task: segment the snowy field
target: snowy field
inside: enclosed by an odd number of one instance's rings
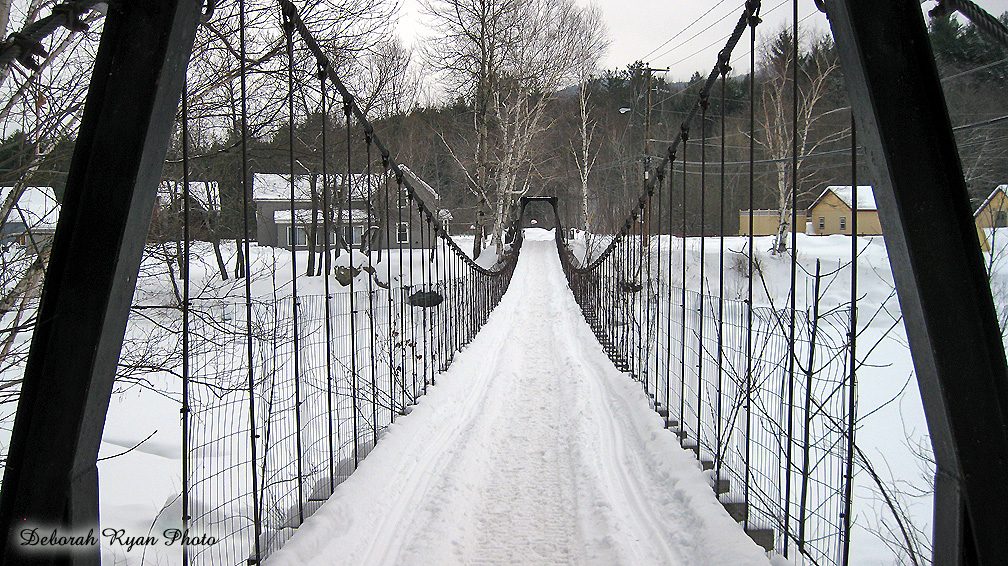
[[[861,238],[858,272],[859,302],[859,426],[856,439],[885,481],[900,487],[902,501],[915,529],[930,538],[931,521],[930,468],[923,456],[929,453],[926,428],[882,238]],[[120,386],[110,405],[100,456],[101,512],[102,526],[113,526],[140,535],[180,525],[181,459],[180,382],[174,370],[142,373],[143,385]],[[493,316],[495,337],[483,332],[465,353],[471,361],[454,366],[408,418],[395,424],[380,447],[425,433],[426,428],[405,426],[414,418],[444,418],[441,402],[465,403],[450,396],[451,390],[467,390],[467,380],[486,378],[487,357],[509,322],[502,307]],[[850,238],[842,236],[799,236],[799,308],[810,294],[810,276],[818,258],[825,272],[836,270],[825,289],[825,302],[840,305],[850,301]],[[852,564],[897,564],[894,552],[874,532],[889,538],[894,525],[874,487],[863,473],[857,476]],[[269,248],[253,248],[253,296],[265,300],[291,293],[290,253]],[[198,243],[194,246],[193,288],[198,300],[231,302],[243,295],[242,280],[219,281],[210,245]],[[785,305],[790,274],[788,257],[775,258],[764,252],[758,254],[766,287],[757,287],[756,304]],[[163,262],[149,257],[139,280],[135,302],[152,306],[173,304],[173,290]],[[179,548],[126,548],[104,546],[104,564],[180,564]],[[363,464],[375,474],[357,474],[339,490],[341,506],[356,500],[349,487],[358,484],[377,490],[389,468],[381,463],[412,456],[389,449],[379,459],[377,451]],[[748,281],[737,268],[736,252],[743,248],[744,238],[726,238],[726,297],[743,297]],[[635,427],[650,419],[660,423],[647,409],[642,393],[627,380],[625,384],[609,383],[604,392],[625,405],[640,396],[639,416],[621,424]],[[409,510],[426,515],[446,533],[453,522],[462,530],[489,516],[465,507],[455,521],[443,521],[447,507]],[[665,556],[666,547],[647,550],[595,539],[581,549],[598,557],[644,552],[641,556]],[[999,238],[993,273],[995,300],[1004,307],[1008,268],[1003,262],[1005,238]],[[718,238],[706,238],[704,258],[706,289],[717,286]],[[691,238],[687,250],[687,287],[699,290],[699,239]],[[398,258],[393,258],[390,276],[394,284],[425,263],[422,253],[403,258],[404,270],[398,270]],[[405,552],[419,552],[425,544],[437,546],[438,540],[408,539],[405,533],[394,541],[383,535],[377,545],[395,542]],[[599,393],[605,372],[597,367],[602,362],[593,358],[586,371],[594,380],[568,385]],[[146,318],[134,318],[127,335],[135,338],[163,330]],[[650,440],[644,454],[688,462],[659,440]],[[322,278],[298,278],[298,295],[322,294]],[[536,299],[541,286],[516,282],[511,294]],[[588,348],[591,335],[568,329],[562,340],[578,339],[572,350]],[[663,482],[693,482],[679,468],[664,470]],[[473,453],[501,458],[502,465],[513,465],[488,442]],[[585,409],[579,405],[594,401],[566,396],[566,412]],[[665,236],[661,250],[669,250],[671,262],[683,250]],[[458,537],[470,551],[483,543],[460,531]],[[492,407],[493,418],[510,419],[514,410]],[[494,441],[513,442],[502,430],[489,430]],[[611,508],[606,513],[638,513],[639,507]],[[645,528],[656,528],[639,515],[611,520],[642,521]],[[461,495],[448,491],[440,502],[448,506]],[[757,238],[757,251],[770,249],[770,238]],[[443,463],[443,468],[464,478],[467,471]],[[426,548],[450,557],[458,548]],[[602,426],[592,411],[583,426]],[[473,427],[485,428],[489,417],[471,420]],[[307,259],[303,252],[298,256],[298,271],[303,273]],[[224,257],[233,259],[235,247],[224,245]],[[305,538],[318,537],[318,528],[305,529]],[[462,250],[471,250],[472,242],[460,236]],[[365,289],[367,276],[360,276],[353,284]],[[511,303],[511,318],[520,315],[520,306]],[[338,511],[323,515],[330,522],[340,518]],[[648,505],[660,508],[663,500],[651,497]],[[491,408],[470,406],[471,416]],[[387,280],[385,266],[377,268],[380,280]],[[573,561],[591,561],[587,554],[572,557]],[[696,523],[679,523],[692,533]],[[333,293],[345,289],[333,280]],[[565,326],[571,313],[561,309]],[[370,557],[373,549],[358,549]],[[614,466],[605,473],[621,473]],[[467,372],[478,377],[458,377]]]

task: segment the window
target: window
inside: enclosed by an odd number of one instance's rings
[[[994,224],[994,228],[1008,227],[1008,211],[999,210],[996,213]]]
[[[825,228],[825,218],[823,217],[819,217],[818,227],[821,230]]]
[[[305,230],[303,227],[299,227],[287,226],[287,242],[289,246],[293,241],[295,247],[300,246],[307,246],[307,238]]]
[[[846,230],[846,217],[840,217],[840,230]]]
[[[406,221],[401,223],[399,223],[396,236],[396,242],[401,244],[404,243],[409,243],[409,225]]]
[[[401,209],[407,207],[409,203],[409,195],[407,190],[404,186],[400,186],[399,189],[398,207]]]
[[[360,225],[343,226],[343,237],[345,242],[346,242],[351,246],[358,246],[362,244],[364,227]]]
[[[316,247],[322,249],[325,247],[325,242],[324,231],[320,226],[316,231]],[[334,233],[330,232],[329,237],[329,244],[331,248],[335,244],[335,237]]]

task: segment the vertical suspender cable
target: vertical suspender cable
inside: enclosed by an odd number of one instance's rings
[[[442,242],[442,237],[435,237],[433,244],[434,247],[432,253],[434,277],[437,281],[436,287],[439,293],[442,297],[442,306],[445,302],[445,289],[443,283],[444,281],[441,270],[441,257],[442,253],[437,253],[441,250]],[[436,359],[437,361],[436,372],[444,371],[444,331],[440,313],[436,315],[432,311],[432,316],[436,319],[431,325],[437,329],[437,352]],[[444,236],[445,243],[449,237],[446,223],[443,227],[445,231]],[[440,222],[442,218],[435,218],[436,222]],[[434,379],[432,375],[432,383]]]
[[[438,238],[436,227],[433,221],[434,216],[431,210],[427,210],[425,214],[426,224],[427,240],[424,245],[430,247],[429,253],[426,247],[423,248],[425,257],[424,267],[426,272],[426,282],[424,290],[429,293],[435,293],[435,286],[432,269],[435,257]],[[426,307],[424,311],[424,323],[427,328],[425,335],[427,363],[426,367],[429,374],[429,385],[433,386],[435,369],[434,326],[433,307]]]
[[[182,523],[184,532],[188,531],[189,519],[189,485],[188,481],[189,423],[189,369],[189,353],[190,275],[190,223],[189,208],[190,198],[189,175],[189,154],[188,147],[189,141],[188,118],[188,91],[187,85],[183,87],[182,102],[182,141],[183,187],[183,262],[182,275],[183,279],[182,302],[182,447]],[[187,566],[189,562],[188,545],[183,545],[182,564]]]
[[[633,363],[636,356],[632,356],[635,345],[634,327],[632,323],[635,317],[631,309],[638,293],[625,293],[624,307],[627,318],[624,328],[624,362],[628,372],[632,375],[638,373]],[[635,259],[633,250],[636,228],[639,224],[638,218],[639,208],[626,229],[623,241],[625,273],[629,283],[629,276],[633,274],[633,268]]]
[[[682,274],[681,284],[682,288],[681,297],[682,301],[681,320],[681,335],[680,346],[681,360],[680,417],[679,421],[682,434],[679,441],[685,440],[685,420],[686,348],[686,326],[687,272],[687,229],[686,225],[687,219],[686,212],[687,168],[688,125],[682,124],[681,133],[683,150],[682,155],[683,178],[682,191],[682,256],[681,260]]]
[[[327,159],[328,155],[327,138],[328,109],[326,103],[326,76],[325,69],[320,66],[319,70],[322,126],[321,138],[322,148],[322,164],[323,222],[324,270],[325,274],[324,283],[325,300],[324,304],[326,352],[327,416],[329,484],[330,492],[334,491],[335,483],[335,457],[333,429],[333,391],[331,362],[332,358],[331,302],[330,279],[331,265],[330,244],[330,220],[331,208],[327,168]]]
[[[399,369],[400,382],[402,394],[400,405],[405,412],[405,405],[409,404],[406,386],[406,350],[407,344],[405,330],[406,289],[403,273],[402,242],[400,236],[400,230],[402,226],[402,209],[404,205],[404,191],[401,174],[396,173],[396,191],[397,220],[395,228],[398,263],[398,279],[399,311],[398,315],[399,327],[398,343],[400,347],[399,358],[401,365]]]
[[[367,164],[364,187],[366,223],[366,228],[362,234],[361,250],[367,252],[368,272],[368,320],[370,339],[369,351],[370,365],[370,388],[372,412],[372,441],[375,446],[378,440],[378,416],[377,412],[378,396],[376,377],[375,344],[374,307],[374,295],[373,280],[375,271],[372,260],[371,201],[373,193],[372,172],[372,132],[368,129],[365,134]]]
[[[645,223],[643,202],[639,204],[638,209],[639,218],[636,223],[636,232],[633,236],[630,248],[637,265],[638,279],[643,279],[644,273],[644,258],[642,254],[642,245]],[[644,374],[642,353],[641,349],[643,336],[642,329],[642,323],[638,322],[634,327],[634,333],[633,337],[635,349],[633,357],[634,361],[633,370],[639,380],[643,378]],[[642,297],[645,292],[642,285],[642,290],[632,294],[634,305],[635,319],[638,318],[639,308],[644,301]]]
[[[356,361],[356,315],[354,285],[352,244],[353,238],[353,228],[351,220],[352,209],[351,205],[353,192],[351,167],[352,163],[351,113],[352,105],[352,98],[344,98],[343,105],[345,118],[347,150],[346,171],[344,182],[346,193],[346,225],[349,229],[350,237],[346,238],[344,233],[344,240],[347,246],[347,260],[350,271],[348,299],[350,338],[350,374],[352,395],[354,458],[354,471],[358,467],[361,456],[359,452],[360,436],[359,425],[360,409],[359,404],[360,400],[359,383]],[[339,222],[343,222],[343,215],[341,210]]]
[[[299,524],[304,522],[303,495],[303,468],[301,428],[300,365],[300,349],[299,338],[296,252],[297,244],[297,220],[295,214],[296,183],[294,149],[294,138],[295,116],[294,112],[293,47],[293,23],[285,10],[283,18],[288,63],[287,74],[288,84],[287,101],[289,118],[288,139],[288,147],[290,186],[291,239],[290,243],[292,272],[292,321],[293,349],[292,353],[295,402],[295,423],[296,431],[298,511]]]
[[[664,170],[663,162],[657,171],[658,178],[657,199],[657,210],[655,230],[657,241],[656,245],[655,272],[654,282],[655,286],[656,327],[655,370],[655,387],[654,391],[656,399],[660,399],[660,373],[661,337],[662,289],[661,282],[662,266],[661,262],[662,248],[662,232],[663,226],[661,221],[663,212]],[[663,406],[666,411],[665,419],[667,423],[669,404],[667,384],[668,378],[668,360],[667,355],[669,346],[666,335],[666,345],[665,376],[666,386]]]
[[[239,68],[240,81],[242,180],[244,269],[245,282],[246,330],[249,404],[251,465],[252,495],[253,503],[254,549],[253,559],[257,564],[261,559],[261,538],[262,530],[258,480],[256,471],[257,453],[257,442],[254,395],[254,361],[252,336],[251,275],[250,242],[249,237],[249,183],[247,87],[246,68],[246,41],[245,0],[239,0]]]
[[[630,315],[630,310],[627,305],[627,294],[617,287],[617,293],[619,293],[620,309],[623,315],[623,324],[620,328],[620,334],[618,354],[620,361],[621,369],[625,372],[629,372],[629,357],[627,349],[627,342],[630,331],[630,320],[628,319]],[[629,270],[630,263],[627,251],[627,241],[630,230],[630,224],[624,224],[619,236],[620,250],[620,282],[625,281]],[[633,222],[628,219],[627,223]]]
[[[627,366],[630,370],[630,374],[640,381],[640,370],[637,366],[639,361],[638,336],[640,332],[640,326],[637,322],[637,315],[638,297],[643,293],[639,291],[627,293],[627,312],[632,323],[627,325]],[[639,270],[643,262],[637,249],[640,243],[640,231],[643,220],[640,216],[640,206],[637,206],[630,229],[627,234],[626,248],[627,254],[627,266],[631,272],[627,275],[634,275],[634,272]],[[630,282],[636,286],[639,276]]]
[[[456,249],[450,258],[450,263],[452,272],[454,301],[460,306],[457,308],[463,308],[462,281],[458,266],[461,257],[459,251]],[[454,338],[453,351],[453,355],[461,348],[462,317],[455,317],[453,321]]]
[[[453,303],[450,273],[450,259],[452,251],[451,244],[453,243],[450,238],[445,238],[442,252],[438,262],[439,274],[441,285],[441,293],[443,297],[443,307],[449,313]],[[442,371],[446,369],[453,358],[451,335],[451,317],[446,316],[440,328],[441,344],[441,354],[442,360],[441,367]]]
[[[703,91],[699,103],[701,107],[701,161],[700,184],[700,240],[698,313],[697,388],[697,446],[696,450],[698,459],[700,457],[702,434],[702,412],[703,402],[702,395],[704,387],[703,378],[703,366],[705,350],[704,345],[705,293],[705,250],[706,180],[707,111],[709,107],[708,93]]]
[[[744,489],[743,493],[745,512],[743,524],[745,530],[749,530],[750,520],[751,434],[752,420],[751,416],[753,373],[753,310],[754,232],[753,206],[754,202],[755,121],[754,117],[755,103],[755,74],[756,28],[760,21],[758,14],[760,9],[760,0],[748,0],[753,6],[750,10],[750,63],[749,86],[749,145],[748,214],[747,301],[746,327],[747,333],[746,346],[745,408]]]
[[[716,393],[717,397],[716,408],[716,446],[714,462],[715,468],[715,486],[720,488],[722,463],[724,452],[724,444],[722,435],[723,343],[724,289],[724,231],[725,167],[726,77],[729,70],[727,56],[721,59],[721,98],[720,102],[721,124],[719,218],[719,274],[717,344],[717,380]]]
[[[798,170],[798,101],[799,33],[798,4],[797,0],[792,0],[794,29],[792,47],[792,119],[791,204],[791,241],[790,286],[787,391],[787,437],[785,474],[784,519],[783,556],[787,559],[789,552],[790,520],[790,503],[792,468],[794,393],[796,312],[797,238],[797,194],[799,189]]]
[[[426,354],[427,347],[426,332],[427,330],[426,325],[427,319],[426,312],[426,308],[421,308],[423,315],[421,319],[422,326],[420,336],[423,341],[420,355],[423,361],[420,365],[420,370],[422,374],[422,394],[426,396],[428,383],[427,376],[427,368],[428,360]],[[420,290],[426,291],[425,279],[426,271],[423,266],[426,254],[422,253],[425,242],[424,218],[422,204],[418,199],[419,239],[419,244],[421,251]]]
[[[810,323],[808,356],[805,372],[805,384],[802,454],[801,482],[798,511],[798,525],[797,550],[803,554],[806,541],[806,524],[810,462],[811,419],[813,418],[813,381],[815,357],[815,350],[818,326],[821,273],[821,261],[817,258],[813,296],[812,317],[810,322],[808,316],[808,308],[805,309],[805,319]]]
[[[646,254],[647,264],[647,277],[643,289],[646,294],[646,305],[642,335],[642,340],[645,344],[644,349],[644,383],[645,391],[653,395],[656,405],[660,401],[657,397],[657,387],[652,388],[648,382],[652,374],[657,376],[657,367],[654,372],[650,372],[652,335],[649,331],[650,327],[650,321],[653,317],[651,308],[653,287],[652,280],[652,258],[651,249],[653,206],[652,196],[653,188],[647,195],[645,218],[646,226],[641,244],[643,248],[642,253]]]
[[[673,272],[672,249],[673,236],[674,232],[672,208],[672,191],[674,176],[675,150],[670,146],[668,150],[669,174],[668,179],[669,199],[668,222],[668,258],[666,270],[666,285],[667,289],[666,306],[666,373],[665,371],[667,408],[670,414],[666,419],[666,427],[669,423],[671,414],[671,379],[672,321],[672,276]],[[680,418],[677,422],[677,426],[681,426],[681,413]]]
[[[642,209],[639,205],[636,214],[641,215],[636,218],[628,238],[628,253],[630,257],[632,266],[636,263],[636,270],[639,274],[638,279],[642,276],[643,258],[639,253],[640,241],[642,235],[643,225]],[[640,357],[640,324],[633,324],[631,337],[633,350],[628,350],[628,364],[639,381],[642,373],[639,367]],[[632,303],[634,314],[633,318],[636,322],[638,309],[642,292],[638,291],[628,295],[628,308]],[[636,285],[636,279],[633,284]]]
[[[433,211],[429,210],[426,215],[430,249],[426,262],[427,278],[427,285],[426,290],[430,293],[434,293],[436,288],[434,279],[436,254],[439,237],[436,222],[436,218]],[[430,385],[434,386],[435,368],[435,333],[434,307],[425,309],[426,323],[428,327],[427,335],[428,341],[428,370],[430,374]]]
[[[845,472],[844,507],[842,525],[843,531],[842,566],[849,564],[850,544],[851,514],[855,444],[856,404],[856,371],[857,365],[856,350],[857,328],[857,260],[858,256],[857,241],[858,232],[857,159],[857,142],[855,121],[852,111],[851,120],[851,163],[852,201],[853,207],[851,249],[851,269],[849,349],[848,408],[846,468]]]
[[[417,384],[416,345],[416,333],[414,315],[414,309],[408,298],[414,292],[413,237],[412,230],[414,213],[413,208],[416,204],[415,196],[407,185],[408,207],[407,212],[408,216],[407,241],[408,257],[407,264],[409,284],[407,290],[404,294],[404,307],[409,311],[410,343],[411,351],[409,355],[412,375],[412,396],[411,403],[415,404],[419,394],[419,388]]]
[[[338,176],[334,177],[334,184],[333,188],[336,207],[335,252],[335,256],[338,260],[341,254],[343,246],[346,245],[350,258],[348,261],[348,266],[352,267],[352,245],[347,242],[344,221],[343,206],[344,202],[342,194],[345,189],[348,193],[347,199],[349,200],[349,160],[351,139],[350,138],[350,110],[348,98],[344,97],[342,98],[345,120],[348,163],[347,175],[339,180],[339,191],[336,190],[336,180]],[[352,239],[352,228],[351,231],[351,241]]]
[[[634,366],[634,372],[638,380],[642,380],[646,372],[642,353],[643,339],[643,321],[646,311],[641,313],[640,309],[646,301],[644,297],[646,290],[643,285],[644,271],[643,240],[646,221],[644,202],[641,202],[638,207],[639,218],[636,223],[636,231],[631,242],[631,252],[636,263],[636,270],[638,274],[634,282],[635,286],[641,283],[641,290],[632,294],[636,321],[633,338],[635,347],[633,352]]]
[[[389,161],[388,155],[382,154],[383,175],[384,215],[385,237],[384,241],[385,249],[387,308],[386,318],[388,345],[389,387],[388,391],[389,401],[389,423],[394,423],[396,412],[395,404],[396,390],[394,385],[395,375],[393,359],[394,351],[394,345],[396,337],[393,330],[393,311],[391,265],[391,254],[392,244],[390,226],[391,217],[388,198],[390,182]]]
[[[649,379],[653,372],[650,371],[651,336],[649,330],[652,317],[651,306],[651,295],[653,288],[651,280],[652,272],[651,242],[652,220],[652,196],[653,188],[647,194],[644,211],[644,218],[643,233],[640,243],[642,248],[641,252],[646,260],[646,279],[642,288],[645,294],[645,311],[641,327],[641,339],[643,354],[643,373],[645,391],[653,395],[655,391],[649,386]],[[655,398],[655,402],[659,401]]]

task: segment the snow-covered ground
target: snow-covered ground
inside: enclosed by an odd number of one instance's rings
[[[530,229],[508,292],[482,331],[409,416],[398,421],[360,467],[266,564],[273,566],[313,564],[673,564],[704,565],[767,564],[767,559],[717,501],[695,457],[680,447],[656,414],[647,412],[644,392],[615,368],[599,347],[567,288],[550,232]]]
[[[618,409],[624,420],[611,421],[614,429],[597,429],[598,439],[611,438],[616,426],[638,432],[646,450],[638,456],[648,463],[653,456],[673,460],[693,471],[696,462],[681,457],[675,442],[666,448],[668,434],[648,437],[647,426],[660,420],[648,411],[644,397],[628,378],[609,379],[601,352],[584,354],[596,346],[590,332],[576,330],[577,316],[567,310],[569,296],[554,295],[545,308],[549,315],[528,322],[551,325],[542,330],[552,342],[582,353],[581,360],[571,356],[536,358],[531,331],[504,332],[521,312],[515,302],[530,304],[543,299],[542,283],[516,277],[511,294],[525,299],[508,299],[512,314],[508,320],[504,304],[493,314],[492,322],[408,418],[396,423],[380,446],[430,430],[407,423],[443,419],[450,410],[438,409],[445,402],[472,415],[484,413],[468,422],[490,434],[484,444],[459,442],[439,464],[447,477],[463,477],[467,470],[494,476],[531,458],[544,462],[565,455],[542,448],[542,454],[527,452],[540,449],[533,443],[513,448],[511,454],[496,451],[496,443],[514,442],[505,428],[484,427],[498,418],[503,423],[522,414],[532,430],[539,424],[517,402],[521,395],[519,385],[530,387],[529,403],[556,403],[544,380],[530,380],[506,372],[498,379],[517,389],[501,405],[484,407],[465,405],[480,391],[488,395],[493,386],[487,382],[481,390],[473,384],[487,379],[494,367],[485,354],[501,347],[504,356],[524,350],[541,368],[535,375],[550,377],[556,387],[567,379],[557,418],[565,418],[577,411],[585,417],[581,427],[607,425],[599,416]],[[861,238],[858,274],[860,323],[859,420],[857,441],[886,481],[902,486],[905,493],[923,490],[918,496],[901,496],[914,528],[931,538],[930,467],[917,452],[928,450],[927,432],[902,326],[884,244],[881,238]],[[132,534],[156,533],[181,521],[177,498],[181,488],[180,384],[176,375],[160,372],[143,375],[151,387],[128,387],[112,397],[100,455],[112,458],[99,462],[102,525],[126,529]],[[824,272],[835,270],[825,291],[825,302],[837,305],[849,301],[850,238],[839,236],[810,237],[799,234],[799,306],[803,305],[816,259],[821,260]],[[886,530],[879,522],[893,524],[864,473],[857,476],[852,565],[898,564],[894,551],[869,531]],[[460,485],[458,492],[446,491],[434,507],[409,510],[425,517],[443,535],[457,537],[470,550],[483,543],[472,531],[499,509],[480,514],[474,508],[484,495],[477,487]],[[252,248],[258,278],[252,293],[264,299],[290,293],[290,253],[268,248]],[[357,484],[376,491],[386,476],[394,472],[381,458],[421,458],[416,445],[412,456],[371,454],[365,461],[364,469],[338,490],[338,502],[359,501],[371,511],[379,507],[351,490]],[[241,284],[215,282],[215,264],[209,244],[197,244],[194,253],[199,260],[193,270],[194,287],[208,302],[241,296]],[[785,305],[789,278],[788,256],[776,258],[763,251],[759,255],[767,291],[761,294],[758,286],[755,303]],[[105,546],[102,556],[105,564],[180,564],[179,548],[126,548]],[[168,305],[172,291],[162,264],[150,260],[138,282],[137,303]],[[735,253],[743,248],[744,238],[726,238],[726,296],[743,297],[747,279],[738,271]],[[636,531],[643,541],[605,547],[588,541],[572,558],[619,556],[633,551],[662,553],[664,548],[645,550],[643,530]],[[999,241],[993,275],[995,299],[1001,309],[1006,303],[1008,272],[1003,236]],[[623,527],[637,521],[645,528],[654,528],[638,507],[600,507],[603,516]],[[707,238],[704,257],[706,289],[717,288],[718,238]],[[693,480],[668,467],[661,472],[679,479],[659,477],[659,484],[671,490],[649,500],[659,510],[679,487]],[[699,286],[699,238],[688,239],[686,285],[696,291]],[[681,249],[674,240],[664,236],[662,266],[673,265],[672,283],[678,285]],[[451,527],[443,510],[472,494],[472,499]],[[299,279],[298,294],[316,294],[322,291],[322,278]],[[535,494],[517,490],[502,495],[499,503],[523,509],[521,499]],[[495,461],[488,467],[476,462],[465,468],[464,452],[471,449]],[[409,540],[399,539],[404,557],[423,548],[420,540]],[[454,553],[432,535],[426,543],[430,552]],[[619,469],[612,466],[594,479],[613,482]],[[609,396],[608,407],[584,396],[588,391]],[[404,255],[404,265],[423,265],[423,254]],[[139,320],[128,332],[146,333],[151,327]],[[769,250],[770,238],[757,238],[756,250]],[[585,374],[573,376],[567,371],[575,360]],[[527,266],[535,254],[533,246],[521,254]],[[472,250],[472,241],[457,238],[463,250]],[[392,258],[392,279],[398,276],[398,258]],[[224,245],[225,258],[233,258],[235,248]],[[598,523],[586,526],[586,532],[599,534]],[[305,269],[305,254],[298,254],[299,271]],[[571,503],[582,510],[591,499]],[[298,536],[318,536],[315,527]],[[544,263],[555,259],[544,252],[540,258]],[[626,450],[641,448],[629,440]],[[444,434],[463,435],[457,428]],[[116,456],[143,441],[135,450]],[[355,522],[340,532],[356,529]],[[354,285],[367,285],[362,277]],[[463,392],[455,399],[450,392]],[[628,409],[639,402],[636,412]]]

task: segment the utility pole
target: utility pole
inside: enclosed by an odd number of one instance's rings
[[[652,103],[651,99],[652,87],[652,69],[649,65],[645,67],[646,75],[646,86],[647,90],[646,99],[645,122],[644,153],[644,175],[645,183],[647,180],[647,173],[650,154],[649,150],[650,138],[651,109]]]
[[[646,95],[645,122],[644,151],[642,160],[643,172],[642,177],[645,190],[647,185],[650,160],[651,122],[651,117],[652,101],[651,96],[653,88],[652,83],[653,71],[661,71],[668,72],[670,68],[659,69],[651,68],[650,65],[645,65],[646,79],[646,86],[647,90]],[[650,227],[647,217],[651,213],[649,206],[640,220]],[[644,249],[642,245],[642,254]]]
[[[646,90],[645,126],[644,147],[644,156],[643,160],[644,166],[644,178],[647,182],[647,173],[650,160],[651,122],[652,101],[651,97],[653,89],[652,82],[654,71],[668,72],[671,68],[652,68],[648,65],[645,65],[646,81]]]

